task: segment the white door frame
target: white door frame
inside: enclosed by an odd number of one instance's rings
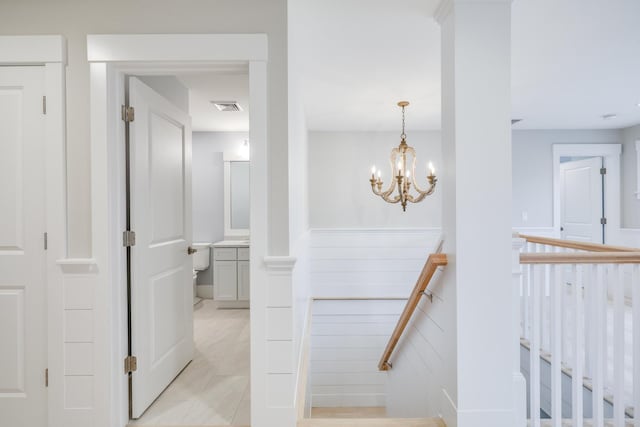
[[[553,160],[553,227],[555,236],[560,238],[561,216],[560,157],[602,157],[607,172],[604,182],[604,197],[605,215],[607,219],[607,224],[605,228],[605,243],[615,245],[619,237],[621,217],[621,186],[621,171],[620,166],[621,144],[552,144]]]
[[[66,191],[66,141],[65,70],[67,62],[66,40],[62,36],[48,35],[46,36],[0,36],[0,66],[14,66],[35,65],[44,66],[46,103],[45,128],[45,175],[46,183],[45,208],[46,228],[48,235],[48,248],[46,252],[46,264],[47,320],[49,385],[48,396],[48,425],[53,426],[64,425],[64,387],[63,310],[62,268],[57,263],[67,257]]]
[[[198,68],[205,71],[223,63],[234,62],[248,63],[250,87],[250,138],[252,142],[251,179],[251,303],[251,414],[254,426],[258,426],[265,415],[267,398],[265,335],[267,272],[263,262],[267,250],[267,36],[263,34],[145,34],[141,35],[87,35],[87,53],[90,64],[92,233],[93,254],[99,271],[95,296],[95,343],[94,352],[96,401],[94,420],[101,426],[125,426],[128,419],[128,400],[127,377],[123,372],[123,361],[126,354],[126,296],[123,283],[124,265],[121,236],[124,229],[123,214],[123,162],[121,138],[124,134],[120,115],[122,79],[125,73],[134,71],[138,73]]]

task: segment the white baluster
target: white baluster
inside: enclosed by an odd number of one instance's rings
[[[632,322],[633,344],[633,389],[634,423],[634,427],[640,427],[640,265],[633,265],[631,286],[632,288]]]
[[[606,318],[607,296],[604,271],[604,266],[600,264],[591,266],[590,271],[591,277],[595,279],[590,284],[592,288],[590,294],[591,309],[592,327],[589,335],[591,336],[589,350],[592,355],[591,362],[593,422],[595,427],[602,427],[604,424],[604,375],[606,338]]]
[[[582,355],[584,338],[584,313],[582,293],[583,279],[583,265],[574,266],[572,270],[574,274],[575,280],[573,287],[574,319],[575,320],[574,329],[574,337],[572,372],[572,418],[574,427],[583,427],[583,360]]]
[[[562,313],[563,273],[563,265],[552,265],[551,270],[552,284],[551,293],[551,354],[552,358],[551,367],[551,411],[553,427],[561,427],[562,419],[562,391],[561,387],[562,375]]]
[[[544,281],[544,273],[543,266],[533,265],[530,283],[532,292],[531,297],[531,312],[532,316],[531,325],[530,354],[530,409],[531,427],[540,427],[540,338],[541,320],[540,315],[541,295],[543,291]]]
[[[614,319],[613,323],[614,335],[614,427],[624,427],[625,406],[624,385],[624,352],[625,348],[624,337],[624,317],[625,313],[624,300],[624,270],[620,264],[614,264],[612,270],[612,279],[614,299]]]
[[[570,359],[572,348],[570,340],[572,334],[568,326],[572,324],[570,321],[570,308],[572,305],[572,300],[570,297],[574,282],[573,274],[574,268],[561,265],[563,271],[561,287],[562,287],[562,299],[561,299],[563,310],[563,322],[564,327],[562,329],[562,352],[561,352],[565,362],[570,365]],[[561,252],[564,253],[568,252],[566,248],[561,248]]]
[[[530,311],[529,307],[530,303],[529,296],[531,295],[530,291],[531,265],[529,264],[525,264],[523,270],[522,283],[523,283],[522,306],[523,330],[522,337],[526,339],[526,340],[530,340]]]
[[[542,285],[541,308],[540,306],[541,316],[541,349],[545,352],[550,352],[550,340],[549,333],[550,329],[549,310],[549,304],[548,300],[549,294],[549,287],[551,279],[550,274],[551,269],[549,264],[545,265]],[[553,248],[545,246],[545,252],[553,252]]]
[[[593,275],[595,272],[594,265],[588,265],[584,264],[583,269],[584,273],[583,278],[583,295],[585,311],[585,321],[584,325],[585,329],[585,346],[583,351],[584,359],[584,373],[585,378],[592,378],[592,361],[593,355],[591,350],[594,348],[593,337],[594,320],[592,315],[595,309],[595,301],[593,297],[595,290],[595,276]]]

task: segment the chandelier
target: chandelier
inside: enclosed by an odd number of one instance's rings
[[[423,190],[417,184],[415,177],[416,154],[414,148],[410,146],[406,143],[405,125],[405,107],[410,104],[406,101],[400,101],[397,105],[402,108],[402,128],[401,141],[398,147],[393,148],[390,155],[391,174],[392,178],[388,188],[382,192],[383,183],[381,176],[381,171],[374,166],[372,166],[370,183],[373,193],[389,203],[400,203],[404,212],[406,210],[407,202],[416,203],[421,202],[425,197],[430,195],[434,192],[437,181],[432,163],[428,163],[429,173],[427,177],[429,185],[429,189]],[[415,191],[412,195],[412,186]],[[397,188],[397,194],[394,194]]]

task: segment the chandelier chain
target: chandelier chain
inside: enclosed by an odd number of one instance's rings
[[[401,136],[402,140],[406,139],[405,128],[405,106],[402,106],[402,132]]]

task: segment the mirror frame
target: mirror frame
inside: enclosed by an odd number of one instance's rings
[[[249,158],[238,153],[232,152],[223,152],[224,172],[224,228],[225,240],[229,240],[230,238],[249,237],[250,235],[250,229],[245,229],[231,228],[231,162],[250,162]]]

